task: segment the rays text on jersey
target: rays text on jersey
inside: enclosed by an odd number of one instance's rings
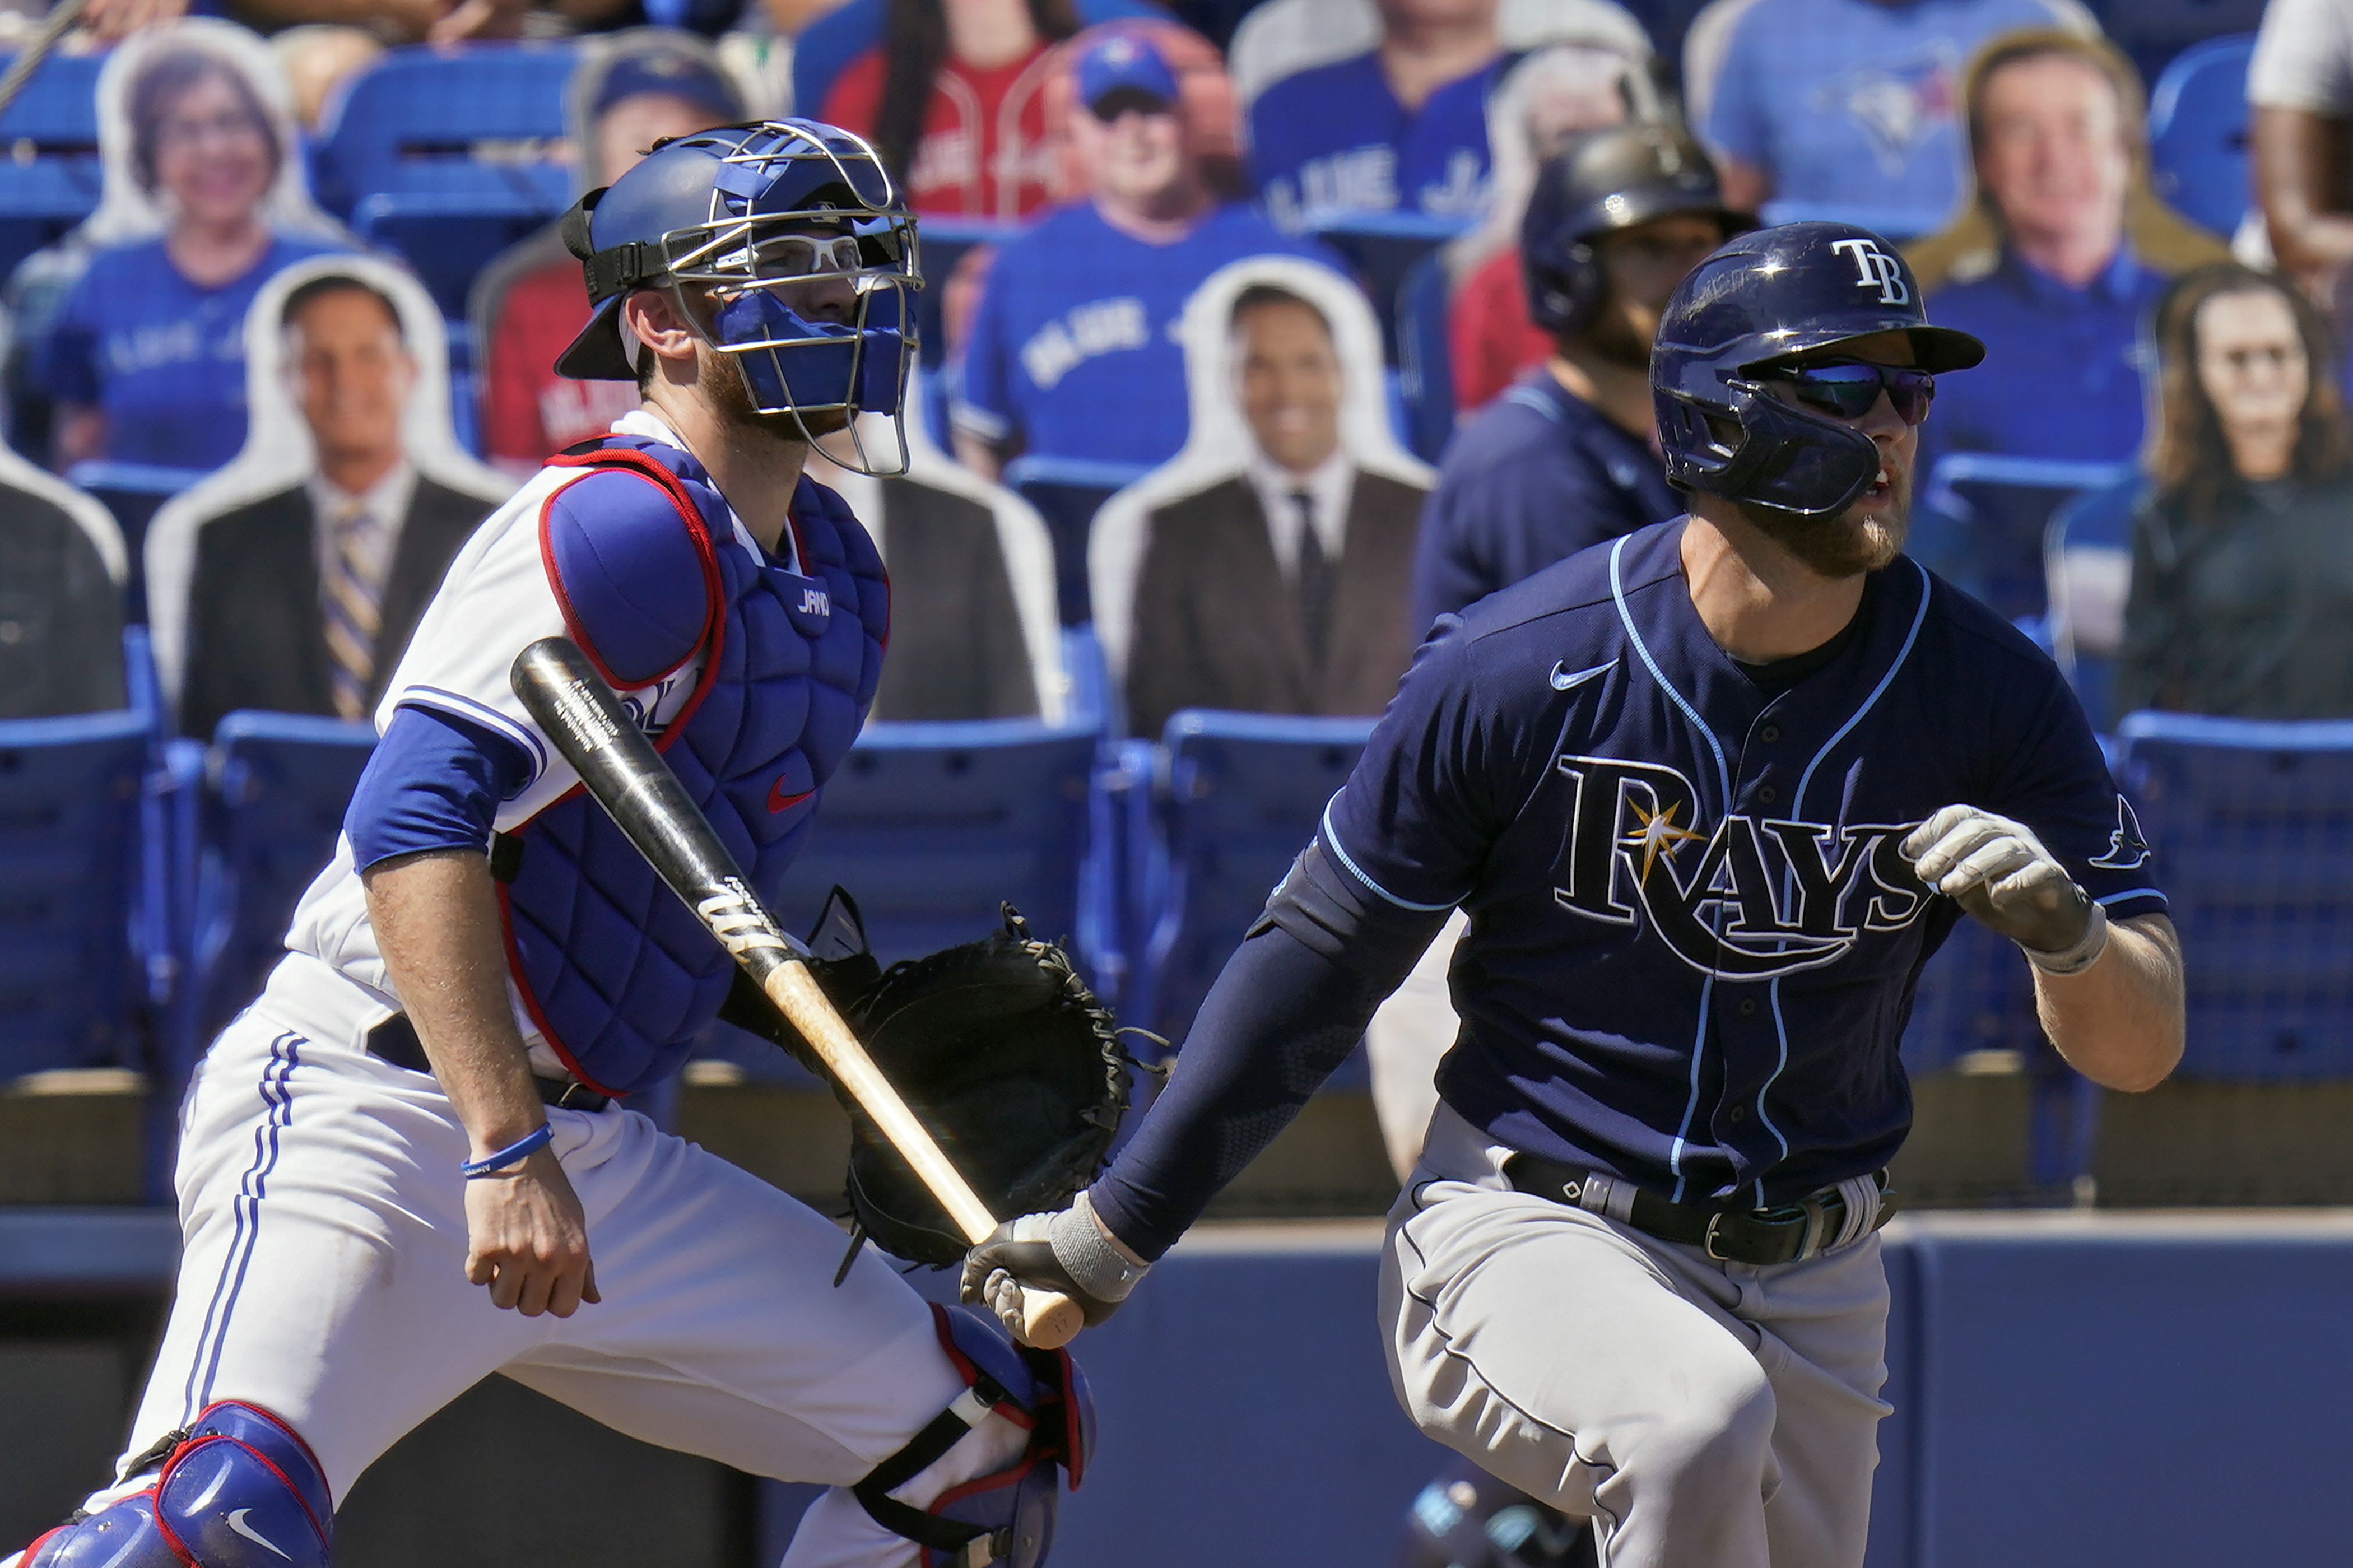
[[[1916,823],[1845,826],[1732,814],[1708,830],[1699,823],[1700,797],[1689,780],[1671,766],[1565,754],[1556,764],[1575,788],[1567,886],[1555,888],[1556,903],[1577,916],[1621,926],[1641,923],[1693,968],[1729,980],[1760,980],[1833,963],[1866,931],[1898,931],[1924,911],[1928,896],[1896,847]]]

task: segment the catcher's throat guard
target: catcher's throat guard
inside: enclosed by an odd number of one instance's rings
[[[564,218],[565,245],[581,261],[595,316],[557,363],[558,374],[591,379],[634,379],[640,353],[620,315],[621,301],[639,288],[666,289],[706,343],[733,363],[754,412],[790,419],[804,441],[839,435],[827,454],[848,468],[885,477],[907,470],[902,410],[919,342],[912,292],[922,286],[915,219],[869,142],[847,131],[801,119],[725,127],[666,141],[611,186],[587,194]],[[857,416],[870,412],[891,416],[897,450],[884,462],[870,453]]]

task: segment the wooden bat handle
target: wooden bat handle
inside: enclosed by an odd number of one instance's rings
[[[994,1232],[997,1223],[850,1032],[805,963],[791,960],[771,969],[762,984],[770,1000],[801,1034],[944,1206],[969,1242],[977,1245]],[[1083,1325],[1083,1310],[1069,1297],[1024,1285],[1024,1339],[1036,1348],[1052,1350],[1068,1343]]]

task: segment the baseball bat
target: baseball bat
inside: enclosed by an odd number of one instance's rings
[[[524,648],[511,668],[511,684],[526,708],[580,776],[584,785],[669,886],[704,923],[862,1107],[973,1243],[984,1241],[997,1223],[849,1030],[807,966],[807,951],[784,932],[657,751],[574,642],[552,636]],[[1082,1311],[1069,1297],[1025,1288],[1024,1339],[1042,1350],[1062,1346],[1083,1326]]]
[[[65,34],[77,23],[89,0],[62,0],[50,10],[38,30],[0,76],[0,112],[4,114]]]

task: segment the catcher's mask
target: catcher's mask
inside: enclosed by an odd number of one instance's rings
[[[663,289],[710,347],[731,358],[754,412],[790,417],[806,441],[843,431],[850,451],[828,455],[857,471],[887,477],[907,471],[907,448],[900,415],[919,342],[912,291],[921,287],[915,221],[870,143],[855,134],[809,120],[752,122],[665,141],[612,185],[586,195],[563,219],[565,245],[581,261],[595,315],[557,362],[557,374],[586,379],[635,379],[641,347],[621,319],[621,301],[639,288]],[[892,416],[897,449],[885,464],[870,456],[857,416],[864,412]]]

